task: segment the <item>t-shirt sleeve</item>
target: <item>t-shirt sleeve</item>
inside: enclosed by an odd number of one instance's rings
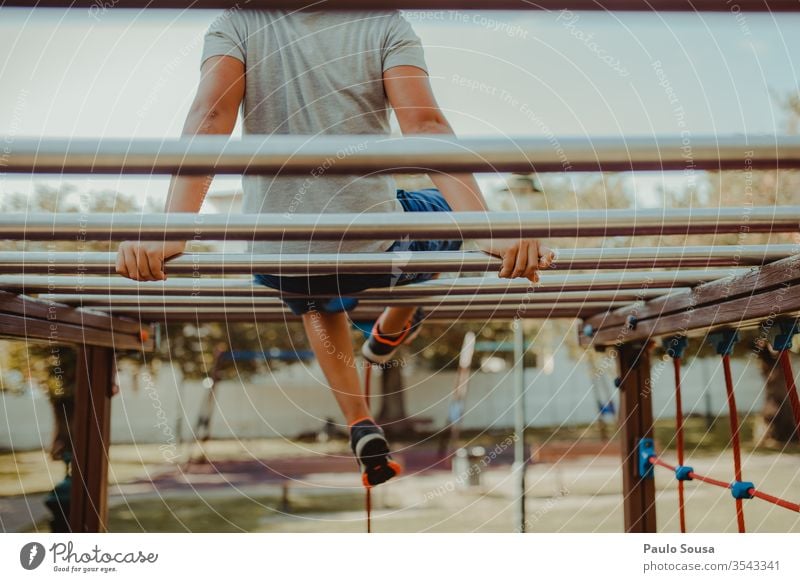
[[[238,20],[235,13],[229,11],[218,17],[209,27],[205,35],[201,63],[214,56],[231,56],[245,63],[246,52],[243,32],[237,24]]]
[[[383,48],[382,59],[384,72],[393,67],[406,65],[418,67],[428,73],[428,69],[425,60],[423,47],[420,40],[409,23],[400,13],[396,12],[389,17],[388,28]]]

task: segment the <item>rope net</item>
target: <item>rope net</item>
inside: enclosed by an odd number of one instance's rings
[[[685,464],[685,447],[681,376],[682,359],[687,343],[686,337],[676,337],[663,341],[666,352],[672,358],[675,382],[676,424],[676,446],[677,466],[663,460],[641,441],[640,446],[648,464],[668,469],[673,472],[678,480],[678,496],[680,531],[686,534],[685,497],[685,481],[695,481],[730,490],[735,500],[738,531],[743,534],[746,530],[743,507],[743,500],[756,498],[800,514],[800,504],[759,490],[752,483],[743,481],[742,471],[740,429],[730,359],[733,347],[738,340],[738,332],[726,330],[709,336],[721,357],[730,422],[731,442],[734,465],[734,482],[721,481],[695,472],[693,468]],[[789,356],[793,336],[798,333],[797,322],[792,322],[793,327],[776,338],[774,345],[779,352],[779,360],[786,383],[787,394],[795,424],[794,439],[800,438],[800,401]]]

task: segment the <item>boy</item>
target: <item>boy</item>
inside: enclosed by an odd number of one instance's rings
[[[244,134],[352,134],[385,135],[390,133],[389,112],[393,108],[403,134],[450,134],[454,133],[435,101],[429,82],[423,51],[419,39],[399,12],[354,12],[237,10],[226,12],[211,25],[205,39],[199,88],[186,121],[183,135],[231,134],[241,105]],[[347,313],[358,301],[346,296],[371,287],[384,287],[428,279],[434,275],[336,275],[334,265],[331,274],[311,277],[254,274],[257,283],[305,296],[284,301],[295,314],[301,315],[310,344],[350,428],[351,447],[361,467],[363,483],[367,488],[384,482],[399,473],[381,428],[376,425],[366,406],[354,358]],[[244,176],[243,213],[264,212],[283,214],[289,223],[294,213],[346,212],[486,211],[486,204],[473,175],[430,174],[437,189],[414,192],[397,191],[391,176],[325,176],[324,166],[306,176]],[[454,250],[460,248],[461,241],[376,241],[251,242],[251,253],[379,252],[390,250]],[[411,340],[420,327],[421,310],[406,306],[388,308],[381,314],[361,352],[371,363],[390,361],[398,346]],[[119,248],[116,272],[135,280],[164,280],[164,260],[184,251],[185,242],[124,242]],[[525,277],[537,282],[537,269],[549,267],[553,254],[534,240],[479,240],[479,248],[503,259],[500,277]],[[171,184],[164,212],[198,212],[210,182],[210,177],[174,177]]]

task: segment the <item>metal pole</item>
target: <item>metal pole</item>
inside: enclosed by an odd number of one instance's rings
[[[550,292],[471,295],[436,296],[417,298],[362,299],[358,305],[365,307],[372,306],[379,307],[408,305],[431,306],[464,305],[473,306],[479,305],[514,306],[530,305],[537,306],[546,303],[583,303],[590,304],[599,303],[607,305],[620,302],[626,304],[641,299],[653,298],[669,293],[671,289],[649,289],[640,291],[633,290],[611,291],[583,291],[556,293]],[[46,298],[54,303],[83,307],[100,306],[184,306],[188,304],[199,307],[224,306],[250,306],[265,307],[282,305],[279,299],[271,297],[216,296],[204,296],[200,297],[169,295],[158,296],[142,295],[91,295],[69,294],[48,294]]]
[[[169,260],[165,268],[169,275],[249,274],[259,272],[284,275],[305,274],[354,274],[410,272],[483,272],[498,271],[502,265],[502,260],[479,251],[463,252],[404,252],[377,253],[263,254],[233,253],[208,253],[184,254]],[[691,247],[581,248],[557,250],[552,270],[666,268],[744,266],[756,266],[789,257],[797,253],[796,245],[758,245],[738,247]],[[96,274],[107,275],[116,273],[116,253],[90,252],[8,252],[0,252],[0,270],[6,273],[47,274]]]
[[[433,240],[487,238],[548,238],[561,237],[716,234],[739,232],[743,221],[747,221],[749,232],[797,232],[800,228],[800,206],[752,207],[746,211],[735,208],[681,209],[635,209],[560,211],[419,213],[373,212],[358,214],[296,214],[289,219],[279,214],[194,214],[190,213],[124,214],[99,213],[86,215],[75,214],[15,213],[0,214],[0,238],[11,240],[65,240],[80,235],[85,240],[231,240],[314,241],[426,239]]]
[[[570,171],[682,171],[688,167],[681,136],[646,137],[560,137],[558,150],[546,137],[501,138],[485,137],[459,138],[438,135],[431,136],[396,137],[385,135],[296,136],[292,135],[246,136],[237,141],[224,136],[207,135],[176,139],[75,139],[5,138],[7,146],[3,170],[12,173],[99,174],[170,174],[201,175],[218,174],[309,175],[323,165],[327,174],[359,175],[381,173],[561,172]],[[696,170],[753,169],[787,169],[800,167],[800,136],[693,136],[691,167]]]
[[[534,2],[527,0],[493,0],[489,2],[482,0],[395,0],[387,7],[420,10],[525,10],[617,11],[674,12],[678,11],[697,12],[730,12],[730,4],[722,0],[609,0],[598,1],[590,0],[538,0]],[[304,9],[349,10],[386,10],[388,3],[384,0],[319,0],[313,3],[306,0],[249,0],[246,4],[247,9],[271,9],[300,10]],[[156,2],[149,0],[115,0],[112,9],[231,9],[239,6],[241,2],[237,0],[160,0]],[[9,7],[44,8],[104,8],[95,0],[6,0],[3,5]],[[737,8],[743,12],[769,12],[798,11],[797,3],[790,0],[737,0]]]
[[[514,470],[517,476],[517,499],[515,520],[517,524],[517,528],[520,533],[525,533],[527,529],[526,506],[526,485],[525,476],[527,465],[527,454],[525,442],[525,429],[527,424],[525,403],[526,385],[524,374],[524,356],[525,350],[523,324],[521,320],[517,319],[511,324],[514,331],[514,385],[515,389],[514,444]]]
[[[537,293],[542,292],[639,290],[644,293],[651,289],[683,288],[747,273],[749,269],[729,269],[649,271],[645,272],[543,273],[539,283],[535,285],[526,279],[501,279],[495,276],[440,279],[408,285],[399,285],[392,288],[375,288],[352,295],[361,298],[390,298],[444,295],[468,295],[490,293]],[[225,295],[277,297],[280,292],[254,283],[251,278],[171,278],[165,281],[139,282],[118,276],[110,277],[53,277],[41,275],[0,275],[0,289],[11,292],[48,294],[62,292],[83,294],[168,295],[189,295],[193,297]]]
[[[283,313],[290,314],[289,310],[279,303],[263,305],[252,305],[247,307],[218,305],[210,306],[205,306],[147,305],[128,305],[118,306],[113,304],[104,306],[96,306],[91,309],[112,313],[152,313],[167,312],[176,314],[195,313]],[[548,303],[531,306],[531,310],[542,312],[550,310],[571,310],[575,311],[586,310],[602,311],[608,308],[629,305],[629,302],[617,302],[615,303]],[[435,307],[429,310],[429,314],[443,313],[470,312],[490,313],[494,311],[503,311],[507,312],[520,311],[515,304],[507,306],[499,305],[494,309],[484,305],[472,306],[465,304],[447,304],[441,307]],[[380,313],[381,308],[372,308],[371,311]]]
[[[236,322],[288,322],[300,321],[299,316],[294,316],[289,310],[240,310],[200,309],[196,310],[173,308],[158,310],[140,311],[134,308],[130,311],[111,310],[114,314],[147,322],[210,321],[231,323]],[[479,321],[484,323],[488,320],[497,321],[519,319],[584,319],[605,311],[603,306],[584,306],[580,308],[529,309],[522,312],[517,309],[495,309],[473,310],[466,308],[430,311],[425,318],[430,321]],[[382,309],[357,309],[349,313],[349,318],[353,321],[374,321],[381,315]]]

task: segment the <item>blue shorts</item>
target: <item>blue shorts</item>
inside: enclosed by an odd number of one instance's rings
[[[390,287],[433,279],[434,273],[388,273],[386,274],[354,274],[305,276],[279,276],[264,274],[254,274],[255,282],[286,293],[298,294],[304,296],[295,298],[282,298],[284,302],[296,316],[312,311],[331,313],[350,311],[357,306],[358,300],[348,295],[372,288]],[[436,188],[409,192],[402,190],[397,190],[397,198],[405,212],[451,212],[451,208]],[[451,241],[395,241],[386,251],[455,251],[460,249],[462,245],[461,239]],[[333,297],[319,297],[325,295]]]

